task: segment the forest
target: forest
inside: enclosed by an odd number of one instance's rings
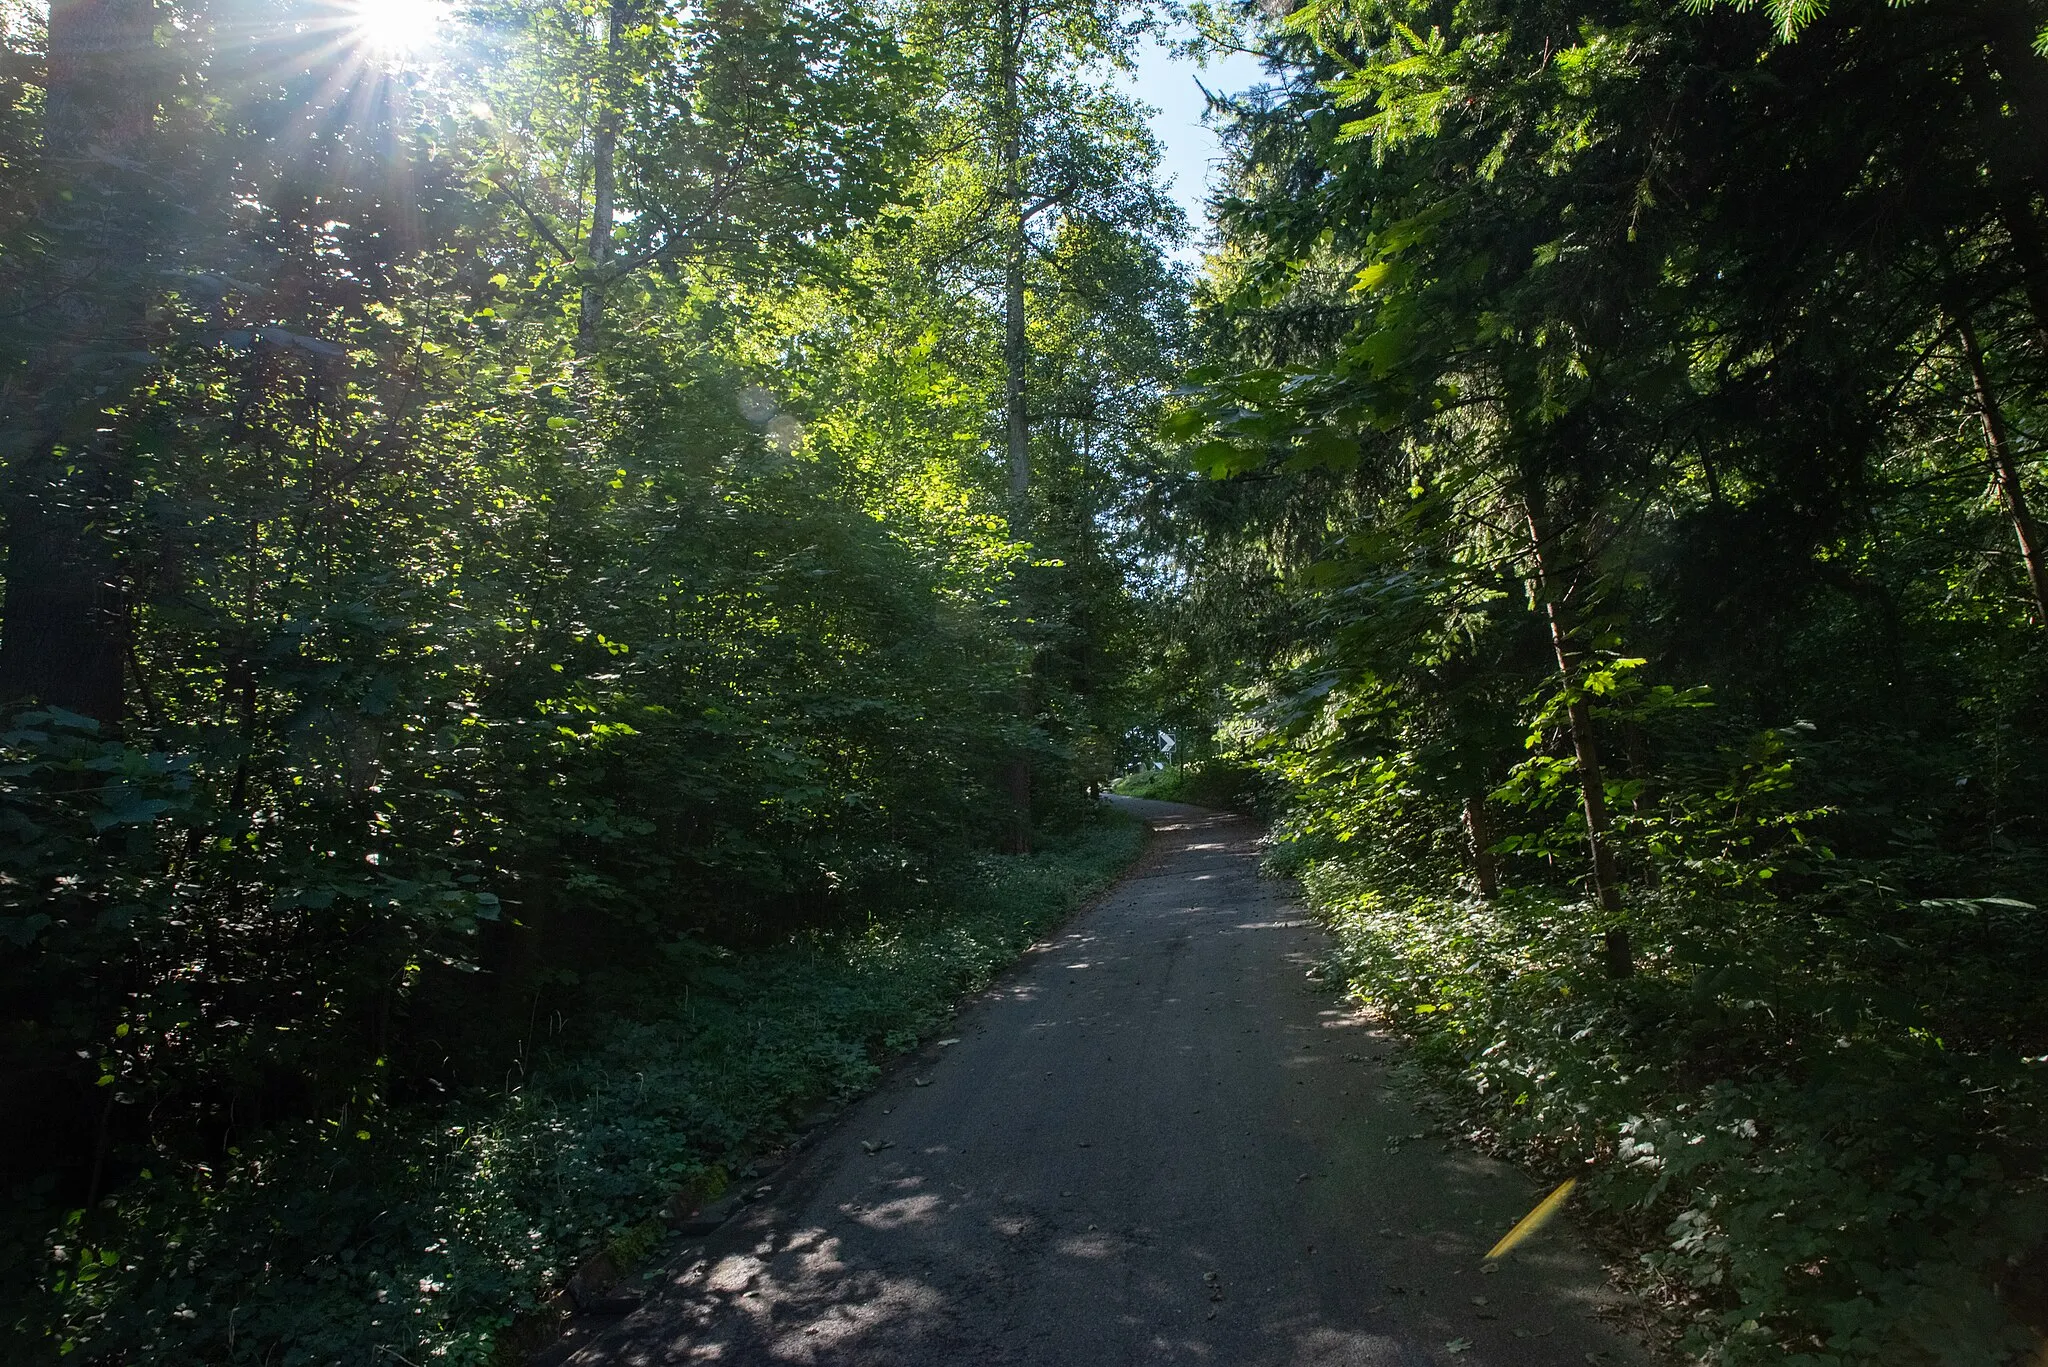
[[[1143,834],[1093,801],[1103,787],[1260,812],[1270,872],[1295,880],[1334,939],[1329,979],[1391,1030],[1466,1142],[1580,1188],[1579,1220],[1688,1362],[1962,1367],[2038,1360],[2048,1319],[2048,637],[2048,7],[2037,0],[1216,0],[460,0],[9,0],[0,19],[0,1183],[0,1314],[11,1363],[523,1363],[579,1266],[652,1257],[670,1208],[726,1190],[750,1157],[847,1099],[1136,856]],[[1260,82],[1209,96],[1224,151],[1200,223],[1171,198],[1136,61],[1152,43],[1259,60]]]

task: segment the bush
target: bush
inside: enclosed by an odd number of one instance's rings
[[[1906,1008],[1886,971],[1839,918],[1762,902],[1675,895],[1645,899],[1633,917],[1640,967],[1630,979],[1606,978],[1592,952],[1605,923],[1596,905],[1533,890],[1511,890],[1497,902],[1404,890],[1368,857],[1323,855],[1300,863],[1309,897],[1336,932],[1342,976],[1360,999],[1414,1036],[1419,1063],[1459,1104],[1475,1137],[1557,1175],[1582,1175],[1589,1202],[1641,1253],[1643,1267],[1688,1323],[1686,1346],[1709,1363],[1957,1367],[1998,1362],[2034,1343],[1999,1294],[2040,1257],[2048,1234],[2048,1189],[2041,1181],[2045,1102],[2042,1062],[1940,1034]],[[1901,957],[1934,942],[1954,947],[1965,904],[1932,905],[1896,926]]]
[[[679,938],[649,946],[641,967],[607,969],[573,984],[584,1015],[535,1018],[503,1079],[441,1099],[341,1113],[277,1128],[204,1164],[144,1171],[94,1211],[15,1210],[5,1230],[6,1286],[19,1289],[5,1319],[24,1360],[147,1361],[153,1364],[357,1364],[385,1356],[485,1364],[517,1316],[534,1309],[591,1253],[648,1244],[649,1220],[673,1193],[715,1189],[748,1154],[787,1139],[797,1116],[870,1087],[884,1059],[908,1049],[947,1018],[957,1002],[1122,870],[1142,844],[1142,828],[1110,814],[1026,858],[980,857],[927,884],[924,905],[858,927],[818,932],[746,952]]]
[[[1125,796],[1225,809],[1260,810],[1267,800],[1267,786],[1261,773],[1254,765],[1232,758],[1216,758],[1136,771],[1116,779],[1111,790]]]

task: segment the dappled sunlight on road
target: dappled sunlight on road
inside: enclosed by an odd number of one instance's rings
[[[1457,1341],[1456,1367],[1576,1367],[1590,1350],[1623,1367],[1630,1353],[1581,1313],[1605,1294],[1582,1255],[1555,1241],[1482,1282],[1477,1255],[1528,1206],[1528,1184],[1510,1170],[1453,1146],[1385,1085],[1390,1040],[1318,982],[1325,942],[1282,884],[1257,876],[1255,829],[1221,817],[1167,819],[1154,860],[1068,932],[1048,938],[971,1009],[858,1108],[762,1200],[675,1271],[665,1292],[572,1360],[579,1364],[808,1364],[859,1367],[1180,1363],[1240,1367],[1419,1367]]]

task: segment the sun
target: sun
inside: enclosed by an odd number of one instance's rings
[[[432,42],[446,19],[445,6],[432,0],[349,0],[346,9],[348,26],[361,46],[387,54],[400,55],[417,51]]]

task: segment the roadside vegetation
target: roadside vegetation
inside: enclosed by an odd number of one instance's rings
[[[0,703],[0,1335],[8,1362],[272,1364],[517,1361],[507,1330],[596,1249],[644,1253],[664,1204],[702,1194],[811,1107],[845,1098],[1130,854],[1133,832],[1100,825],[1085,792],[1131,760],[1146,620],[1130,565],[1132,489],[1163,457],[1155,415],[1186,341],[1181,215],[1154,182],[1158,149],[1115,74],[1141,35],[1123,8],[813,0],[405,5],[294,0],[65,0],[0,8],[0,518]]]
[[[1352,991],[1403,1030],[1482,1140],[1580,1187],[1692,1354],[1712,1363],[1906,1367],[2031,1361],[2048,1326],[2048,816],[2048,590],[2038,523],[2048,322],[2045,12],[2035,5],[1444,5],[1317,0],[1204,11],[1226,40],[1271,53],[1274,80],[1231,105],[1219,245],[1197,298],[1204,362],[1170,424],[1211,479],[1161,487],[1151,524],[1187,577],[1174,638],[1208,688],[1217,750],[1260,766],[1277,799],[1275,864],[1298,875],[1335,930]]]
[[[1132,830],[1099,823],[1091,788],[1259,810],[1337,936],[1352,990],[1404,1030],[1482,1142],[1573,1176],[1695,1357],[1730,1367],[1982,1367],[2037,1353],[2048,1315],[2048,552],[2038,520],[2048,416],[2048,13],[2041,0],[1725,4],[1230,0],[1181,9],[1108,0],[481,0],[449,9],[368,0],[56,0],[0,7],[0,1298],[11,1361],[212,1366],[516,1359],[515,1326],[595,1251],[644,1256],[661,1206],[707,1194],[816,1106],[842,1099],[1132,853]],[[1168,198],[1131,62],[1168,25],[1201,48],[1262,54],[1266,79],[1212,111],[1227,147],[1206,239]]]
[[[452,1080],[444,1096],[386,1104],[357,1116],[284,1122],[248,1139],[211,1172],[143,1171],[124,1184],[115,1209],[92,1221],[73,1215],[20,1316],[49,1330],[77,1361],[220,1362],[254,1341],[295,1362],[366,1362],[391,1353],[457,1363],[509,1363],[548,1340],[554,1298],[578,1268],[600,1256],[620,1273],[659,1255],[671,1238],[665,1216],[726,1192],[750,1164],[872,1085],[883,1065],[943,1027],[957,1003],[1121,871],[1142,846],[1143,827],[1108,815],[1058,834],[1031,856],[984,856],[937,877],[918,900],[868,924],[818,931],[772,947],[738,951],[683,940],[589,969],[577,985],[575,1014],[556,1006],[529,1021],[504,1074]]]
[[[1196,805],[1226,810],[1255,811],[1259,807],[1263,794],[1260,772],[1255,765],[1214,757],[1181,764],[1171,763],[1134,770],[1116,779],[1111,790],[1124,796]]]

